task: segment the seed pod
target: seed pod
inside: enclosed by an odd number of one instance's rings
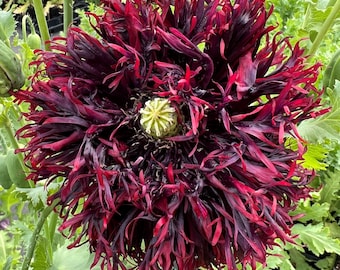
[[[17,89],[23,86],[25,82],[25,77],[22,71],[21,64],[17,56],[13,50],[7,46],[4,42],[0,40],[0,96],[8,96],[8,91],[12,89]]]
[[[40,36],[36,33],[30,33],[27,37],[27,43],[28,45],[32,50],[41,48],[41,40]]]
[[[323,85],[326,89],[328,87],[333,88],[334,86],[335,80],[340,80],[340,50],[338,50],[334,55],[331,60],[325,71],[323,81]]]
[[[0,185],[5,189],[9,189],[11,187],[12,183],[12,182],[8,173],[8,172],[6,164],[6,156],[4,155],[0,155]]]
[[[6,162],[8,173],[12,182],[18,187],[23,188],[29,187],[29,184],[27,180],[24,172],[21,166],[20,162],[19,157],[15,154],[13,149],[12,149],[10,150],[9,150],[6,156]]]

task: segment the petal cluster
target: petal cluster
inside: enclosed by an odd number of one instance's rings
[[[288,213],[299,199],[308,196],[307,184],[314,173],[301,167],[300,162],[305,149],[295,127],[302,121],[315,116],[321,94],[315,87],[319,64],[308,66],[299,44],[292,46],[287,38],[272,34],[274,27],[265,25],[272,10],[266,11],[262,0],[196,0],[154,1],[132,0],[103,0],[105,13],[100,16],[91,13],[100,39],[95,38],[78,28],[70,28],[66,38],[55,38],[51,44],[52,51],[39,51],[37,60],[33,63],[38,69],[29,89],[15,93],[18,102],[29,103],[29,110],[25,115],[29,123],[18,131],[19,136],[30,140],[23,150],[32,172],[28,177],[35,181],[45,180],[49,183],[60,177],[64,179],[59,191],[52,195],[49,200],[60,199],[62,223],[60,230],[69,232],[69,236],[75,236],[74,247],[88,241],[95,256],[94,265],[101,263],[102,269],[125,269],[123,261],[129,259],[140,269],[196,269],[200,267],[237,269],[237,263],[256,269],[256,262],[266,264],[266,248],[274,246],[276,238],[291,242],[290,229],[293,222]],[[145,113],[155,100],[168,108],[161,113],[177,125],[158,137],[158,131],[170,124],[165,120],[145,119]],[[286,145],[288,136],[297,141],[299,146],[297,151]]]

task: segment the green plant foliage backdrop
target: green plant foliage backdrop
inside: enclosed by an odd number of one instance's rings
[[[267,267],[259,265],[257,269],[304,270],[316,269],[325,270],[339,269],[340,265],[340,123],[340,19],[339,0],[272,0],[267,2],[268,7],[275,5],[274,13],[269,20],[286,34],[292,36],[292,43],[298,42],[301,38],[307,53],[312,56],[309,61],[313,63],[320,61],[323,66],[318,82],[318,88],[325,91],[323,105],[325,109],[331,108],[330,112],[318,118],[304,121],[298,128],[301,135],[306,141],[308,151],[304,155],[303,165],[307,168],[316,170],[317,175],[311,184],[316,189],[312,192],[309,200],[301,201],[298,207],[291,215],[300,216],[293,227],[293,233],[297,235],[296,245],[282,243],[267,252],[277,255],[268,257]],[[35,186],[13,181],[5,175],[4,164],[0,164],[0,181],[3,186],[0,189],[0,269],[24,269],[23,261],[30,248],[32,235],[40,218],[45,213],[47,217],[35,242],[30,269],[38,270],[51,269],[55,270],[70,269],[89,269],[94,258],[89,255],[87,245],[71,250],[66,248],[73,240],[64,238],[57,230],[59,223],[57,215],[46,208],[46,197],[58,189],[58,182],[46,187],[41,184]],[[25,106],[18,108],[10,97],[0,98],[0,155],[0,161],[5,160],[12,151],[23,143],[15,140],[14,132],[24,124],[19,112],[26,110]],[[34,73],[29,63],[36,58],[32,49],[24,38],[19,35],[16,21],[8,5],[3,4],[4,10],[0,10],[0,39],[15,49],[22,64],[22,71],[26,77]],[[87,16],[83,10],[79,10],[80,19],[80,27],[95,36],[97,32],[93,31]],[[19,1],[14,3],[16,13],[24,13],[32,2],[29,1]],[[19,158],[8,167],[15,169],[24,168],[25,173],[30,173]],[[89,10],[98,14],[102,11],[95,1],[88,1]],[[46,1],[45,10],[54,5],[62,5],[62,1]],[[297,148],[298,147],[292,138],[287,138],[287,147]]]

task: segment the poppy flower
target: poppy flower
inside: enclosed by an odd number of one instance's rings
[[[20,137],[28,139],[28,143],[22,150],[31,169],[30,180],[50,183],[58,178],[63,179],[60,189],[49,198],[49,202],[60,198],[60,215],[63,220],[60,230],[75,238],[72,248],[88,242],[95,255],[93,266],[100,262],[102,269],[125,269],[124,260],[128,259],[139,269],[196,269],[200,267],[237,269],[237,263],[255,269],[257,262],[266,264],[267,249],[276,245],[275,239],[292,242],[291,229],[294,219],[288,215],[299,200],[308,197],[308,184],[314,173],[300,166],[306,146],[296,130],[301,121],[316,116],[321,94],[315,86],[320,64],[308,65],[300,44],[293,45],[279,33],[273,34],[275,27],[265,25],[273,9],[266,10],[262,0],[173,0],[146,1],[138,0],[104,0],[103,4],[105,11],[104,15],[89,14],[95,19],[94,28],[101,37],[96,38],[78,28],[71,28],[65,38],[57,37],[51,43],[51,51],[37,51],[38,57],[34,64],[38,71],[31,79],[32,83],[29,89],[15,92],[17,102],[30,104],[25,116],[29,123],[17,132]],[[297,141],[299,148],[295,150],[289,147],[287,138]]]

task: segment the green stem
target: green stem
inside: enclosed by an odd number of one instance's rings
[[[58,218],[58,214],[54,212],[51,217],[50,219],[49,228],[49,237],[51,244],[53,244],[55,232],[56,230]],[[59,183],[63,181],[63,179],[62,177],[58,177],[57,179],[57,183]]]
[[[49,261],[53,263],[53,249],[54,237],[57,225],[58,218],[58,214],[54,212],[52,212],[49,218],[49,222],[45,222],[44,228],[45,234],[48,244],[47,248],[46,246]]]
[[[14,133],[12,129],[9,121],[7,117],[5,124],[3,125],[5,126],[3,126],[8,136],[7,137],[10,141],[11,144],[14,149],[18,149],[19,147],[17,140],[16,141]]]
[[[311,6],[313,4],[309,3],[306,10],[304,17],[304,20],[301,28],[304,29],[306,29],[307,22],[310,15],[311,11],[310,12]]]
[[[22,19],[22,27],[21,31],[22,29],[22,35],[25,43],[26,41],[27,43],[27,34],[26,23],[28,16],[29,15],[24,15]]]
[[[0,234],[0,245],[2,249],[2,251],[4,258],[7,258],[7,254],[6,250],[5,246],[6,248],[5,240],[4,242],[3,235],[5,234]]]
[[[340,11],[340,1],[338,0],[332,8],[330,13],[322,26],[322,27],[318,33],[308,53],[308,55],[309,55],[313,56],[317,50],[321,43],[324,37],[327,33],[327,32],[332,26],[338,15]]]
[[[52,215],[50,219],[49,230],[49,232],[50,236],[49,236],[51,243],[52,246],[54,238],[54,237],[57,225],[58,218],[58,214],[56,213],[52,213]]]
[[[3,126],[8,136],[7,136],[10,141],[11,145],[14,149],[19,149],[20,147],[16,139],[15,140],[15,135],[13,131],[9,120],[8,117],[6,117],[4,126]],[[28,168],[25,166],[24,161],[24,157],[22,153],[18,153],[17,155],[18,155],[21,167],[23,171],[27,173],[28,172]],[[34,187],[32,181],[28,181],[30,186],[30,187]]]
[[[23,111],[20,106],[21,105],[13,104],[9,109],[19,124],[21,124],[21,126],[24,126],[26,124],[25,121],[22,116]],[[27,142],[29,141],[26,139],[22,139]]]
[[[55,200],[52,204],[43,210],[33,233],[30,240],[27,253],[23,262],[21,270],[28,270],[32,259],[39,234],[47,218],[54,208],[59,202],[59,200]]]
[[[33,0],[33,4],[39,28],[41,37],[46,50],[50,50],[50,45],[47,43],[46,42],[50,40],[50,36],[47,23],[43,10],[43,5],[41,0]]]
[[[54,212],[52,212],[49,219],[49,222],[45,222],[44,226],[45,236],[47,240],[48,244],[47,250],[49,258],[52,263],[53,259],[53,241],[56,229],[58,218],[58,214]]]
[[[46,239],[48,244],[47,245],[49,246],[46,246],[47,253],[48,259],[48,261],[52,262],[53,255],[52,242],[50,238],[50,228],[49,223],[47,220],[44,224],[44,228],[45,236]],[[51,215],[53,214],[52,212]]]
[[[64,0],[63,10],[64,14],[63,19],[64,17],[63,25],[64,23],[64,33],[66,36],[68,29],[73,22],[73,0]]]
[[[28,21],[30,29],[30,33],[35,34],[36,32],[35,33],[35,28],[31,18],[27,15],[24,15],[22,19],[22,32],[23,38],[26,43],[27,39],[27,24],[26,22]]]

